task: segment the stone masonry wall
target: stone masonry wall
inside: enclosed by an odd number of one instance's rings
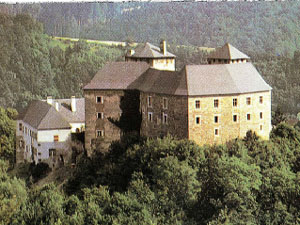
[[[188,138],[188,130],[187,124],[188,120],[187,101],[187,96],[174,96],[158,94],[150,93],[141,93],[141,110],[142,114],[141,135],[149,137],[161,137],[169,134],[173,136],[181,139]],[[148,106],[148,96],[152,96],[152,106]],[[167,99],[167,107],[168,108],[164,109],[163,104],[163,98]],[[163,116],[164,112],[167,116],[167,123],[165,124],[163,120]],[[152,113],[152,121],[149,122],[148,113]]]
[[[252,93],[233,96],[218,96],[196,97],[189,97],[189,139],[193,140],[200,145],[207,144],[219,144],[238,137],[243,138],[248,130],[255,131],[258,135],[264,139],[269,139],[269,133],[271,129],[271,92]],[[195,103],[196,100],[200,100],[200,108],[196,110]],[[219,107],[214,107],[214,100],[219,99]],[[251,104],[247,105],[247,97],[251,97]],[[233,99],[237,98],[237,106],[233,106]],[[200,124],[196,124],[196,117],[200,117]],[[258,102],[261,95],[263,99],[263,103]],[[233,115],[236,115],[237,121],[233,122]],[[250,120],[247,120],[247,114],[250,114]],[[215,123],[215,116],[218,116],[218,121]],[[215,129],[218,129],[218,135],[215,134]],[[260,113],[262,113],[262,120],[260,117]]]
[[[110,90],[104,91],[98,90],[84,91],[85,101],[85,116],[86,120],[85,139],[85,147],[89,155],[91,154],[91,150],[96,147],[97,144],[101,143],[103,149],[106,149],[112,141],[120,139],[121,135],[121,130],[113,123],[109,121],[109,117],[115,120],[119,120],[122,112],[120,106],[120,100],[124,93],[123,91],[116,91]],[[104,137],[96,137],[96,131],[101,129],[104,133]],[[103,103],[97,103],[96,101],[97,96],[103,96]],[[97,119],[97,112],[103,112],[103,119]]]
[[[97,148],[98,150],[105,151],[107,150],[112,141],[120,140],[122,135],[128,132],[135,132],[139,133],[140,129],[140,99],[139,101],[140,96],[139,92],[127,90],[93,90],[91,91],[85,91],[85,112],[86,118],[85,141],[85,147],[89,154],[91,154],[91,150]],[[103,102],[99,103],[96,102],[97,95],[103,97]],[[103,131],[104,133],[103,137],[97,137],[97,130]],[[97,112],[103,113],[103,118],[97,118]]]

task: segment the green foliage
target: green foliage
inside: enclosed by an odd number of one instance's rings
[[[43,33],[42,25],[32,18],[27,15],[7,16],[0,13],[0,40],[1,44],[0,63],[0,78],[1,80],[0,89],[3,90],[0,94],[0,106],[17,108],[19,110],[25,107],[30,100],[35,99],[40,99],[50,95],[59,98],[68,98],[73,95],[82,96],[82,88],[107,61],[113,60],[123,53],[122,49],[107,47],[90,45],[81,40],[74,44],[64,45],[54,44],[51,38]]]
[[[17,115],[17,114],[16,110],[10,108],[6,109],[0,107],[0,159],[10,161],[11,165],[14,161],[15,143],[15,132],[16,126],[14,118],[15,119]]]

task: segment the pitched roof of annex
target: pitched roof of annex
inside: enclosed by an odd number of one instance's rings
[[[18,119],[23,121],[34,128],[40,130],[62,129],[70,129],[71,127],[70,125],[59,112],[57,112],[55,108],[50,105],[46,102],[39,100],[33,100],[27,107],[19,116]]]

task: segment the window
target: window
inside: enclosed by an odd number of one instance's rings
[[[215,136],[219,136],[219,129],[217,128],[214,129],[214,134]]]
[[[262,104],[263,104],[263,96],[259,96],[259,103]]]
[[[22,123],[19,123],[19,131],[22,131]]]
[[[196,100],[195,103],[195,108],[198,109],[200,108],[200,100]]]
[[[260,131],[264,130],[263,129],[263,125],[260,125]]]
[[[167,109],[168,107],[168,99],[167,98],[163,98],[163,109]]]
[[[97,112],[97,119],[103,119],[104,117],[104,116],[103,112]]]
[[[38,159],[39,164],[42,160],[40,159]]]
[[[104,131],[102,130],[97,130],[96,132],[96,136],[99,137],[103,137],[104,135]]]
[[[41,156],[41,152],[38,152],[38,156]]]
[[[97,96],[96,99],[96,103],[100,103],[103,104],[103,96]]]
[[[263,119],[263,112],[260,112],[260,119]]]
[[[200,116],[196,116],[195,122],[197,123],[195,124],[201,124],[201,117]]]
[[[56,155],[56,149],[49,149],[49,157],[55,157]]]
[[[59,140],[59,136],[58,135],[54,135],[54,142],[58,142]]]
[[[214,123],[218,123],[219,121],[219,117],[218,116],[214,116]]]
[[[162,117],[163,123],[163,124],[167,124],[168,121],[168,117],[166,113],[163,113],[163,119]]]
[[[147,103],[148,101],[148,107],[152,107],[152,96],[148,96]]]
[[[233,107],[237,107],[237,98],[233,98]]]
[[[219,101],[220,100],[216,99],[214,101],[214,107],[217,108],[219,107]]]
[[[247,97],[246,99],[246,103],[247,105],[251,105],[251,97]]]
[[[251,119],[251,115],[249,114],[247,114],[247,120],[250,121]]]
[[[153,120],[153,113],[152,112],[148,112],[148,121],[152,122]]]
[[[233,116],[233,122],[237,122],[237,115],[235,113]]]

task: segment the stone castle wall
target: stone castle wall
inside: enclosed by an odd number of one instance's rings
[[[258,135],[264,139],[268,139],[271,128],[271,92],[267,91],[268,92],[253,93],[237,95],[197,97],[189,97],[188,112],[189,110],[189,139],[193,140],[200,145],[207,144],[219,144],[238,137],[243,138],[248,130],[255,131]],[[195,106],[195,101],[200,99],[200,107],[198,110]],[[219,100],[219,106],[214,108],[214,100]],[[237,105],[233,107],[233,99],[237,99]],[[200,124],[196,124],[196,117],[200,117]],[[247,98],[250,97],[251,101],[250,105],[247,104]],[[263,99],[263,103],[258,102],[261,95]],[[247,119],[247,114],[250,114],[250,120]],[[237,121],[232,120],[235,114]],[[218,117],[218,122],[214,121],[216,116]],[[218,129],[218,133],[216,136],[215,129]],[[260,113],[262,113],[262,120],[260,117]]]
[[[187,138],[188,130],[187,124],[188,120],[187,101],[187,96],[175,96],[158,94],[150,93],[141,93],[141,111],[142,115],[141,134],[148,137],[161,137],[169,134],[180,139]],[[151,96],[152,100],[152,106],[148,106],[148,97]],[[167,101],[167,108],[164,108],[163,105],[164,97]],[[164,123],[164,114],[167,115],[167,123]],[[149,120],[149,113],[152,113],[152,121]]]

